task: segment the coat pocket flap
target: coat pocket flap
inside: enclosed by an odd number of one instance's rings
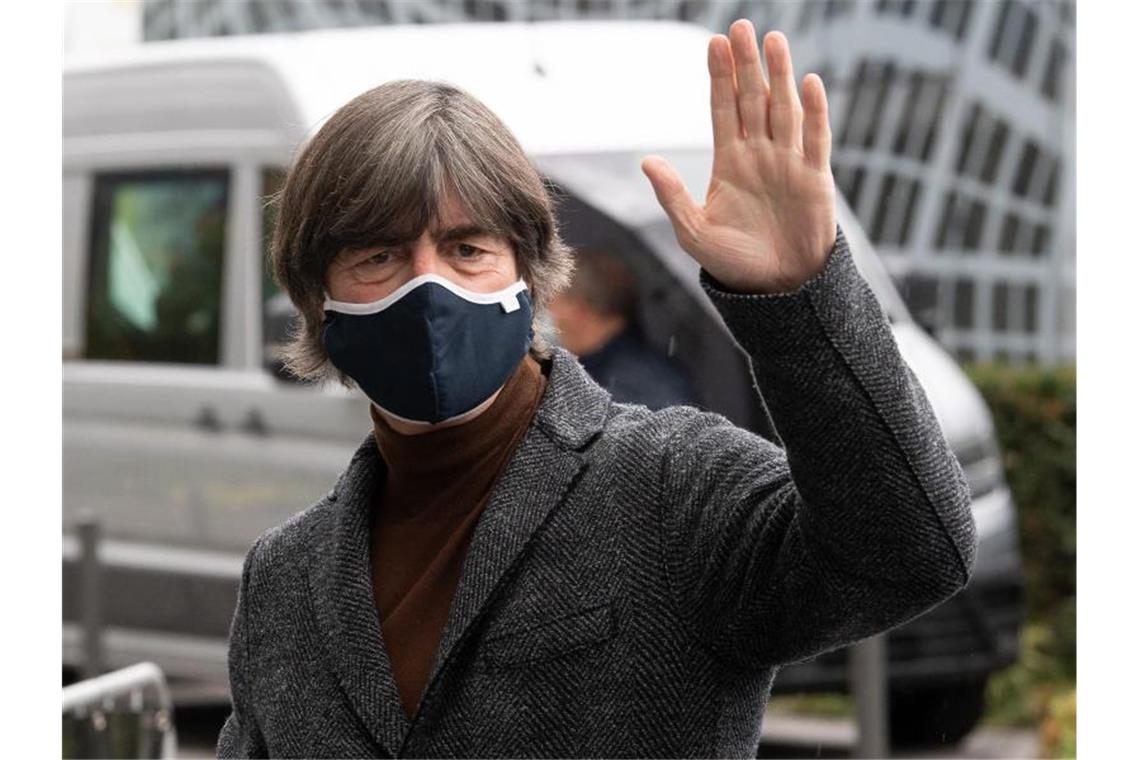
[[[613,636],[614,626],[611,605],[607,603],[549,621],[544,621],[519,631],[497,636],[484,641],[484,657],[493,664],[500,665],[541,661],[555,658],[604,641]]]

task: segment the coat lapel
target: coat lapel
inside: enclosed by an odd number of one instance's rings
[[[611,400],[609,394],[590,379],[573,355],[556,347],[550,360],[546,391],[523,439],[493,489],[490,500],[476,526],[424,694],[425,701],[453,651],[540,526],[567,495],[586,466],[583,451],[603,428]],[[398,755],[411,726],[403,710],[374,604],[368,563],[369,511],[385,467],[370,434],[356,453],[332,494],[331,526],[315,552],[311,592],[327,650],[346,694],[373,738],[386,753]]]
[[[368,554],[369,508],[383,474],[383,465],[370,434],[358,449],[330,497],[336,500],[330,513],[331,525],[317,549],[310,591],[327,652],[346,695],[372,738],[387,755],[395,757],[409,727],[395,681],[373,596]]]
[[[438,675],[446,665],[450,655],[536,532],[556,507],[561,504],[586,466],[586,458],[581,452],[602,429],[611,401],[609,394],[591,380],[573,355],[557,347],[552,358],[547,388],[526,434],[502,475],[493,488],[490,500],[477,524],[461,571],[460,580],[435,657],[424,695],[426,700]]]

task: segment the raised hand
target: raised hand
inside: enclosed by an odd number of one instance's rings
[[[672,223],[680,245],[723,285],[742,293],[772,293],[793,289],[823,269],[836,238],[835,187],[830,167],[831,138],[825,89],[819,75],[809,74],[803,81],[803,104],[797,93],[788,41],[780,32],[768,32],[763,41],[771,83],[760,67],[760,54],[753,25],[744,19],[732,23],[728,36],[714,35],[708,48],[714,147],[712,172],[703,208],[695,203],[676,171],[661,157],[647,156],[641,166]]]

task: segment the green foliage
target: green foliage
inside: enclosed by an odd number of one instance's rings
[[[1076,374],[1074,366],[1056,369],[989,364],[966,367],[969,375],[983,395],[993,415],[1008,480],[1018,510],[1022,559],[1026,576],[1027,610],[1030,622],[1047,626],[1052,631],[1047,652],[1058,660],[1065,678],[1076,679]]]
[[[1040,725],[1047,712],[1050,701],[1058,695],[1075,688],[1075,681],[1068,675],[1064,658],[1056,655],[1058,647],[1053,627],[1037,622],[1028,622],[1020,631],[1018,661],[1011,666],[991,676],[987,684],[985,723],[999,726],[1027,726]]]
[[[1076,712],[1076,368],[1015,367],[1001,364],[974,364],[965,369],[982,394],[993,416],[1007,478],[1018,510],[1020,545],[1026,582],[1027,620],[1020,633],[1018,662],[990,677],[987,687],[986,725],[1037,727],[1043,757],[1075,757]],[[775,696],[769,704],[774,710],[838,717],[852,717],[855,705],[849,696],[836,694]]]
[[[985,722],[1000,725],[1035,725],[1039,729],[1043,757],[1072,757],[1075,753],[1076,699],[1076,368],[1044,368],[987,364],[967,366],[966,371],[983,395],[993,415],[1007,477],[1018,510],[1020,543],[1026,583],[1028,621],[1021,631],[1019,661],[989,679]]]

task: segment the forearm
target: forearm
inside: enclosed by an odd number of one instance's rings
[[[795,487],[804,502],[796,518],[808,544],[862,577],[887,581],[907,577],[917,583],[950,589],[966,582],[977,544],[966,483],[921,387],[899,353],[888,322],[870,288],[856,270],[841,230],[824,270],[794,291],[767,296],[726,293],[704,270],[700,280],[738,342],[749,355],[757,383],[784,444]]]

